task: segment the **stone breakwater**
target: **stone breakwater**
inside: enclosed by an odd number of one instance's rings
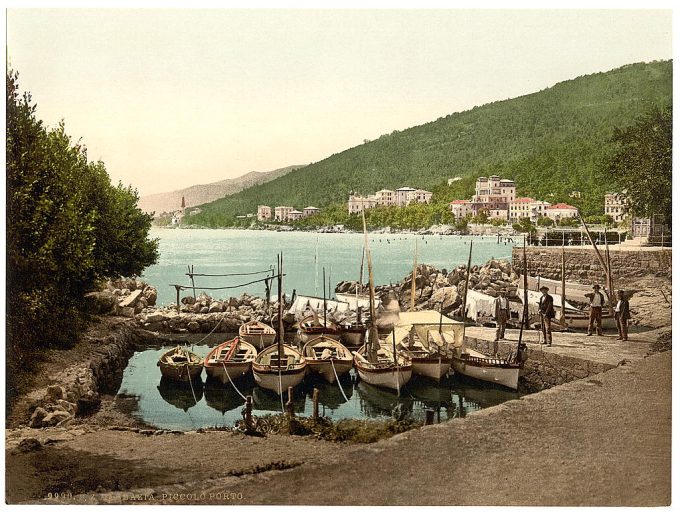
[[[671,278],[672,266],[672,253],[671,249],[651,248],[629,249],[616,249],[610,246],[610,253],[611,267],[614,278],[621,277],[652,275]],[[565,252],[565,270],[566,279],[570,281],[582,281],[594,283],[603,283],[605,274],[594,249],[587,247],[566,247]],[[530,276],[540,274],[544,278],[560,280],[562,271],[561,262],[561,247],[527,247],[527,265]],[[516,270],[522,270],[522,248],[513,248],[512,264]],[[600,247],[601,256],[606,259],[604,248]]]
[[[80,344],[86,348],[84,355],[71,365],[51,376],[47,387],[34,390],[29,394],[27,408],[30,415],[29,427],[68,426],[76,416],[90,413],[100,405],[100,394],[114,394],[119,386],[123,371],[130,357],[138,346],[155,340],[155,335],[139,329],[133,321],[121,318],[104,318],[84,335]]]
[[[465,265],[461,265],[451,271],[444,269],[440,270],[432,266],[422,264],[416,268],[415,281],[416,288],[415,305],[417,310],[428,309],[441,309],[446,314],[459,314],[462,304],[466,281],[467,269]],[[519,276],[509,261],[492,259],[483,265],[471,266],[469,288],[497,298],[502,289],[506,290],[510,298],[516,298],[519,280]],[[402,310],[410,310],[412,282],[412,274],[410,273],[396,284],[376,286],[376,293],[382,296],[392,295],[396,296]],[[351,294],[356,290],[357,282],[348,281],[337,284],[336,292]]]

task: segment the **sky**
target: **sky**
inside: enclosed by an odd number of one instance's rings
[[[103,160],[113,181],[135,186],[142,196],[235,177],[251,171],[267,171],[294,164],[309,164],[386,133],[432,121],[447,114],[545,89],[558,82],[636,62],[672,58],[671,30],[672,14],[670,10],[341,10],[247,9],[239,10],[143,9],[11,9],[7,11],[7,54],[10,67],[18,71],[20,87],[31,92],[38,106],[38,117],[51,127],[63,119],[68,133],[85,144],[90,160]]]

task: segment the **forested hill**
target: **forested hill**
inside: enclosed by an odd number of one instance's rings
[[[552,202],[567,201],[583,209],[586,214],[601,214],[603,194],[608,188],[602,165],[614,149],[611,140],[614,128],[632,125],[637,117],[655,105],[662,107],[672,103],[672,60],[628,65],[608,72],[594,74],[559,83],[542,91],[513,99],[491,103],[463,112],[451,114],[426,124],[390,134],[334,155],[269,182],[204,205],[202,213],[192,218],[192,223],[208,226],[225,226],[234,223],[236,215],[255,212],[258,204],[324,207],[346,201],[351,190],[367,194],[383,188],[392,189],[405,186],[434,190],[436,203],[471,196],[476,176],[496,174],[517,180],[519,195],[535,196]],[[465,178],[451,187],[446,187],[446,179],[457,176]],[[575,190],[582,192],[581,199],[570,198],[569,193]]]

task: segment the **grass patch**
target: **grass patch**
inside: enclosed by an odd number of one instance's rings
[[[346,419],[335,421],[322,417],[315,421],[309,417],[297,417],[290,420],[283,414],[254,417],[254,427],[248,429],[242,420],[237,421],[235,425],[236,430],[251,435],[262,436],[270,434],[286,434],[302,436],[312,435],[319,439],[336,442],[371,443],[419,427],[423,424],[411,418],[401,419],[377,420],[366,420]]]

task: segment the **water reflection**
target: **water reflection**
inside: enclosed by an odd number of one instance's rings
[[[200,378],[196,379],[191,383],[186,383],[170,380],[163,376],[157,388],[160,394],[161,398],[171,405],[186,412],[191,408],[197,405],[201,400],[203,396],[203,384]]]
[[[399,396],[394,391],[377,388],[360,381],[353,371],[340,379],[340,384],[329,384],[316,375],[308,375],[300,386],[295,388],[293,401],[295,412],[304,416],[311,415],[313,389],[318,388],[321,415],[332,419],[355,418],[381,418],[410,416],[416,419],[424,419],[426,409],[433,409],[437,422],[464,416],[471,412],[521,397],[518,393],[506,389],[456,376],[445,378],[439,383],[416,376],[403,387]],[[230,426],[242,417],[243,399],[230,383],[225,384],[211,380],[193,382],[193,393],[189,384],[177,383],[161,378],[156,362],[167,347],[154,347],[135,353],[126,368],[116,402],[133,415],[160,428],[184,430],[216,426]],[[251,395],[253,399],[254,414],[258,416],[281,412],[281,398],[274,393],[257,387],[250,375],[236,381],[235,385],[244,396]],[[196,345],[195,351],[203,356],[211,349],[206,345]],[[284,394],[284,405],[289,399]]]

